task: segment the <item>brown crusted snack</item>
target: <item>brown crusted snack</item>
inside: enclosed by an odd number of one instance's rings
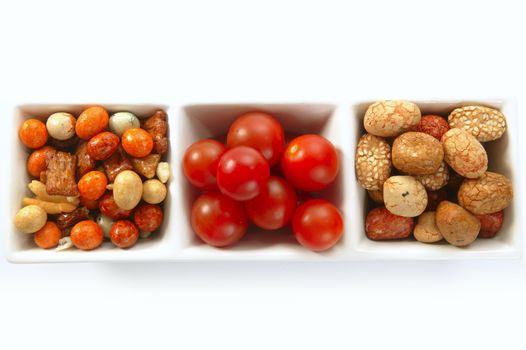
[[[57,215],[56,219],[56,223],[60,230],[63,230],[74,225],[79,222],[88,218],[89,216],[89,211],[85,206],[80,207],[69,213],[64,213]]]
[[[421,214],[418,218],[418,221],[414,228],[413,234],[416,240],[420,242],[427,243],[432,243],[437,242],[443,239],[443,237],[438,228],[436,224],[435,217],[436,213],[434,211],[430,211]]]
[[[129,160],[125,155],[120,147],[117,151],[115,151],[111,157],[104,161],[104,171],[108,179],[109,183],[113,183],[117,175],[121,172],[125,170],[132,170],[133,166]]]
[[[159,154],[163,154],[167,152],[168,146],[168,141],[166,137],[167,133],[167,115],[163,110],[158,110],[150,117],[144,122],[142,127],[152,135],[154,143],[154,151]]]
[[[458,200],[460,205],[475,214],[483,215],[499,211],[507,207],[511,203],[513,196],[512,182],[504,176],[500,174],[492,172],[487,172],[478,179],[467,179],[463,181],[458,193]]]
[[[390,175],[391,171],[391,154],[389,144],[382,138],[369,134],[365,134],[360,139],[357,148],[355,162],[356,172],[359,183],[367,190],[383,190],[383,184]]]
[[[50,195],[75,196],[78,195],[77,185],[75,179],[76,162],[77,158],[69,153],[59,151],[52,154],[48,154],[46,158],[47,169],[46,172],[46,192]]]
[[[442,138],[442,142],[444,151],[444,160],[459,174],[467,178],[478,178],[487,170],[488,162],[487,154],[484,148],[476,138],[466,131],[456,128],[454,128],[445,133]]]
[[[435,174],[443,161],[444,153],[441,143],[433,137],[423,132],[406,132],[395,139],[392,148],[392,160],[395,167],[406,174],[417,175],[424,175]]]
[[[383,196],[383,190],[367,190],[369,196],[375,203],[382,204],[384,203]]]
[[[447,185],[449,178],[449,172],[448,167],[445,162],[442,162],[435,174],[425,175],[419,175],[415,176],[416,180],[422,183],[427,190],[434,191],[442,188]]]
[[[450,128],[448,123],[446,119],[440,116],[436,115],[426,115],[421,118],[420,124],[417,126],[416,131],[423,132],[432,136],[440,141],[443,134],[447,132]]]
[[[412,176],[393,176],[385,181],[384,185],[383,196],[386,208],[394,214],[397,215],[407,217],[415,217],[421,214],[425,209],[428,203],[427,194],[422,184],[414,179]]]
[[[80,139],[76,136],[74,136],[66,140],[58,140],[51,137],[48,138],[48,140],[47,145],[51,146],[57,149],[58,150],[67,151],[71,150],[75,148],[79,142]]]
[[[481,229],[478,238],[492,238],[496,236],[500,230],[502,226],[504,218],[504,214],[503,210],[498,212],[489,214],[481,215],[475,215],[479,220],[481,224]]]
[[[161,156],[160,154],[151,154],[143,158],[132,158],[130,159],[134,169],[141,175],[149,179],[153,178],[155,176],[158,163],[159,163]]]
[[[476,217],[460,206],[448,201],[444,201],[439,204],[436,213],[436,225],[447,242],[455,246],[466,246],[472,243],[477,237],[479,233],[481,225],[479,220]]]
[[[414,224],[413,218],[409,218],[396,215],[393,214],[385,208],[375,208],[368,213],[365,224],[365,229],[367,237],[372,240],[387,240],[407,238],[411,235]]]
[[[77,174],[78,178],[95,169],[96,162],[90,156],[87,151],[87,141],[82,141],[79,145],[77,149],[75,154],[77,158],[77,168],[78,172]]]
[[[506,130],[506,120],[504,115],[498,110],[481,106],[467,106],[465,107],[457,108],[448,116],[449,125],[453,128],[460,128],[470,133],[480,142],[485,142],[495,140],[501,137]]]
[[[391,100],[392,101],[382,101],[376,102],[369,106],[365,114],[364,121],[364,126],[368,133],[378,136],[385,137],[390,137],[397,136],[419,125],[421,118],[421,112],[417,105],[411,102]]]

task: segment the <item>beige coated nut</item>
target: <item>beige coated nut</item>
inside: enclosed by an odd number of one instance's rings
[[[393,176],[385,181],[383,189],[383,196],[386,208],[393,214],[405,217],[415,217],[420,215],[426,208],[428,201],[427,193],[423,185],[411,176]]]
[[[166,197],[167,191],[166,187],[160,180],[156,179],[152,179],[144,182],[143,187],[143,195],[142,197],[144,201],[150,204],[157,204],[163,202]]]
[[[159,180],[163,183],[167,183],[170,178],[171,172],[169,163],[165,162],[159,162],[156,169],[156,174]]]
[[[449,178],[449,169],[446,163],[442,162],[436,173],[429,175],[419,175],[414,177],[423,184],[426,189],[430,191],[435,191],[440,189],[448,184]]]
[[[72,114],[63,112],[59,112],[53,114],[49,116],[46,122],[46,128],[50,136],[58,140],[62,141],[67,140],[75,136],[75,128],[76,120]]]
[[[473,135],[478,141],[483,142],[492,141],[501,137],[506,132],[506,117],[499,111],[492,108],[481,106],[467,106],[465,107],[457,108],[449,115],[448,120],[450,127],[463,129]]]
[[[513,190],[511,181],[503,175],[492,172],[487,172],[478,179],[465,179],[462,183],[458,192],[458,199],[461,206],[473,213],[479,215],[489,214],[497,212],[509,206],[513,198]]]
[[[136,207],[140,201],[142,197],[143,185],[141,179],[138,174],[130,170],[126,170],[119,173],[116,177],[114,181],[113,188],[113,196],[116,203],[119,208],[126,210],[130,210]]]
[[[419,125],[421,118],[421,112],[417,105],[411,102],[396,100],[389,100],[385,101],[381,101],[371,104],[366,111],[364,119],[364,126],[368,133],[378,136],[385,137],[395,137]]]
[[[477,237],[479,233],[481,225],[479,220],[476,217],[460,206],[454,203],[447,201],[442,201],[437,208],[435,220],[440,232],[447,242],[455,246],[466,246],[472,243]]]
[[[389,144],[382,138],[370,134],[366,134],[361,137],[357,146],[355,162],[356,172],[357,178],[362,187],[368,190],[383,190],[383,184],[390,175],[391,171],[391,152]]]
[[[38,206],[34,205],[28,205],[19,210],[15,216],[14,223],[17,230],[23,233],[33,233],[39,230],[46,224],[47,220],[47,214],[43,209]]]
[[[460,175],[467,178],[477,178],[481,176],[486,172],[488,164],[488,159],[486,151],[479,141],[469,133],[456,127],[455,129],[451,129],[443,135],[441,142],[442,141],[444,152],[444,158],[448,165]]]
[[[418,221],[414,229],[413,234],[416,240],[420,242],[427,243],[432,243],[437,242],[443,239],[443,237],[438,228],[436,224],[435,218],[436,212],[432,211],[422,213],[418,218]]]
[[[404,173],[412,175],[428,175],[436,173],[442,162],[444,157],[444,153],[442,145],[437,139],[430,135],[422,132],[407,132],[395,138],[392,148],[392,162],[395,167]]]

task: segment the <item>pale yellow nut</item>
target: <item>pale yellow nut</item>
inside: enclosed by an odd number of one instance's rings
[[[46,213],[51,214],[69,213],[75,210],[76,206],[70,203],[59,203],[44,201],[37,198],[30,198],[26,197],[22,199],[24,205],[34,205],[38,206],[43,209]]]
[[[166,198],[167,192],[166,186],[160,181],[156,179],[152,179],[144,182],[143,187],[143,200],[150,204],[157,204],[162,202]]]
[[[39,230],[44,226],[47,221],[47,215],[45,211],[40,207],[35,205],[28,205],[19,210],[15,216],[14,221],[15,226],[17,230],[23,233],[33,233]]]
[[[80,202],[79,197],[55,195],[49,195],[46,190],[46,185],[38,180],[33,180],[28,186],[31,192],[34,193],[37,198],[44,201],[59,203],[70,203],[76,206],[78,206]]]
[[[159,162],[156,169],[156,174],[158,178],[162,183],[167,183],[170,178],[171,172],[169,163],[165,162]]]

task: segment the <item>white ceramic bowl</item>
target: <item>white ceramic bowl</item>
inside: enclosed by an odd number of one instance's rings
[[[354,170],[354,156],[357,142],[363,132],[362,119],[367,106],[374,101],[327,104],[303,103],[260,104],[256,103],[223,104],[161,105],[120,105],[104,104],[110,113],[121,110],[131,111],[142,117],[150,115],[155,109],[161,108],[168,112],[170,148],[167,157],[172,166],[173,175],[169,185],[169,194],[165,203],[165,220],[159,232],[151,240],[142,240],[131,249],[122,250],[105,241],[101,248],[88,252],[72,249],[60,252],[40,249],[34,246],[31,235],[16,233],[11,220],[21,205],[21,198],[28,193],[27,186],[29,179],[25,166],[28,153],[17,138],[18,126],[26,119],[35,117],[43,119],[55,111],[68,111],[78,115],[87,105],[76,104],[62,105],[22,105],[15,108],[13,122],[8,126],[12,131],[8,141],[11,146],[9,208],[8,219],[4,223],[7,245],[7,259],[12,262],[153,261],[179,260],[192,261],[217,260],[236,260],[329,261],[340,260],[505,258],[519,258],[521,251],[521,229],[522,219],[517,213],[517,207],[521,200],[521,189],[519,170],[517,105],[514,99],[499,100],[453,101],[412,101],[418,104],[424,114],[434,113],[446,115],[456,107],[472,104],[481,104],[500,109],[507,117],[508,131],[500,140],[485,144],[490,160],[489,169],[507,175],[513,181],[515,196],[512,205],[505,210],[505,221],[501,232],[495,239],[478,239],[467,248],[457,248],[444,243],[425,244],[410,240],[385,242],[370,241],[364,234],[364,223],[367,207],[366,193],[357,182]],[[234,247],[220,249],[206,245],[196,237],[191,228],[189,218],[190,205],[198,194],[185,179],[180,170],[181,157],[191,143],[206,137],[224,138],[231,122],[240,114],[253,110],[266,111],[274,115],[283,125],[286,131],[294,134],[317,133],[327,138],[338,148],[341,158],[341,171],[335,183],[324,192],[325,197],[337,205],[344,214],[345,232],[341,241],[331,250],[321,253],[314,253],[300,246],[290,233],[261,231],[252,227],[245,237]]]

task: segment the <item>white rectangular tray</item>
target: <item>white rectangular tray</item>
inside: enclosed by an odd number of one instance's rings
[[[172,166],[173,175],[169,185],[169,194],[165,203],[165,220],[159,232],[149,240],[141,240],[130,250],[122,250],[107,242],[94,251],[82,251],[75,249],[59,252],[34,247],[31,236],[17,233],[11,221],[21,204],[22,197],[28,193],[27,186],[29,180],[25,165],[28,153],[18,140],[18,128],[23,120],[34,117],[43,118],[56,111],[69,111],[78,114],[87,104],[31,104],[17,106],[5,112],[13,114],[13,118],[8,118],[4,132],[9,150],[9,190],[6,199],[7,220],[3,220],[3,231],[6,238],[7,260],[18,263],[61,262],[161,261],[251,260],[314,261],[401,259],[458,259],[481,258],[518,258],[522,250],[521,230],[523,219],[517,213],[522,194],[519,171],[519,149],[517,105],[515,99],[480,99],[476,100],[411,100],[419,105],[424,115],[432,113],[446,115],[456,107],[472,104],[481,104],[500,109],[507,117],[508,129],[503,138],[485,145],[490,159],[489,170],[500,172],[512,179],[515,195],[512,205],[505,210],[505,221],[501,232],[495,239],[479,239],[466,248],[458,248],[445,243],[425,244],[410,240],[383,242],[370,241],[364,234],[364,221],[366,213],[366,193],[357,182],[354,171],[355,147],[363,131],[362,120],[367,106],[374,101],[351,101],[343,103],[278,103],[164,104],[103,104],[110,112],[128,110],[144,118],[160,107],[168,112],[170,148],[167,157]],[[219,249],[204,244],[194,235],[189,222],[189,208],[197,193],[186,181],[180,170],[181,157],[187,146],[201,138],[212,137],[224,138],[231,122],[239,115],[252,110],[262,110],[273,114],[283,125],[286,131],[294,133],[318,133],[326,137],[338,148],[341,158],[341,172],[335,183],[325,192],[325,196],[338,206],[344,214],[345,230],[342,240],[331,250],[321,253],[311,252],[298,244],[290,233],[279,232],[259,232],[254,228],[234,247]]]

